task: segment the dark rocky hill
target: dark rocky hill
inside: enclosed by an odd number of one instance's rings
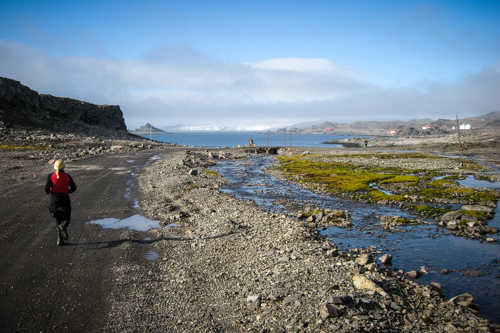
[[[167,132],[155,127],[148,123],[146,123],[146,124],[137,129],[132,131],[131,133],[136,134],[151,134],[149,133],[156,134],[170,134],[170,132]]]
[[[23,85],[18,81],[6,78],[0,77],[0,129],[46,130],[58,133],[69,133],[86,135],[107,136],[111,135],[116,136],[128,135],[122,112],[119,106],[97,105],[69,98],[64,98],[41,94]]]

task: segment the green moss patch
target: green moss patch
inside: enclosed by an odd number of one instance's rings
[[[347,193],[350,198],[375,202],[385,201],[396,202],[418,201],[423,202],[442,202],[476,204],[484,204],[497,201],[500,196],[500,192],[492,190],[480,191],[461,187],[458,183],[453,181],[458,175],[448,176],[444,179],[432,180],[437,175],[438,171],[426,171],[425,169],[411,168],[411,159],[435,159],[444,158],[429,154],[419,153],[403,153],[401,154],[367,154],[333,155],[282,156],[278,157],[281,163],[278,167],[290,180],[303,183],[314,188],[321,188],[333,194],[340,194]],[[391,163],[387,167],[379,160],[399,159],[401,163]],[[383,184],[383,189],[392,194],[387,194],[372,187]],[[407,168],[393,166],[402,164],[408,166]],[[373,162],[375,158],[379,163]]]

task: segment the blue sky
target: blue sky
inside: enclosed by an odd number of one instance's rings
[[[40,93],[79,99],[96,104],[120,105],[129,129],[134,129],[148,122],[158,127],[178,124],[243,126],[256,129],[289,125],[305,121],[349,122],[359,120],[406,120],[424,118],[432,119],[477,116],[500,109],[500,1],[161,1],[12,1],[0,0],[0,75],[17,80]]]

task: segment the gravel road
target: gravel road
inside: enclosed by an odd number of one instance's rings
[[[46,177],[51,171],[51,166],[45,163],[30,171],[37,172],[17,179],[3,180],[1,185],[0,226],[0,268],[0,327],[2,332],[41,332],[49,331],[86,332],[97,331],[107,323],[106,314],[110,308],[107,298],[114,284],[112,270],[127,255],[123,245],[136,240],[122,238],[120,230],[104,230],[87,222],[107,217],[124,218],[137,214],[133,199],[136,195],[125,197],[127,191],[136,191],[134,173],[158,152],[148,151],[142,153],[107,155],[67,163],[66,170],[74,179],[79,189],[71,196],[73,209],[72,221],[68,229],[69,239],[64,247],[56,246],[56,229],[47,208],[49,198],[44,192]]]

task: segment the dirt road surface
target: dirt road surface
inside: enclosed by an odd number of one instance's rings
[[[102,327],[107,313],[106,299],[111,289],[110,268],[122,258],[124,252],[115,248],[124,242],[131,242],[146,248],[149,242],[138,239],[119,239],[120,230],[104,229],[88,222],[104,218],[124,218],[137,214],[134,191],[134,182],[139,169],[151,162],[153,156],[158,156],[159,152],[147,151],[138,153],[101,156],[67,163],[66,171],[74,178],[78,188],[71,196],[73,210],[71,223],[68,229],[69,239],[63,247],[56,246],[57,235],[54,223],[47,209],[48,197],[44,192],[46,177],[51,171],[51,165],[42,166],[43,171],[20,181],[2,182],[0,213],[0,268],[0,331],[5,332],[80,332],[90,332]]]

